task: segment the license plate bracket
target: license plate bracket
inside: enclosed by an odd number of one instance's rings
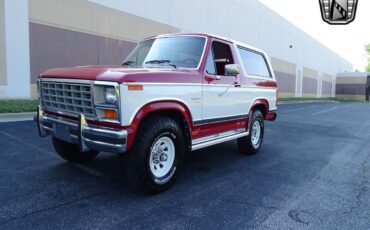
[[[63,140],[67,142],[71,142],[70,134],[70,130],[69,127],[59,124],[55,124],[55,137],[59,139]]]

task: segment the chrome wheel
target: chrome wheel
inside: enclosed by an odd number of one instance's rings
[[[175,157],[175,146],[171,138],[165,136],[156,140],[154,144],[152,145],[151,150],[150,157],[150,161],[149,161],[151,173],[152,173],[154,177],[159,178],[163,177],[169,173],[173,165]]]
[[[260,144],[261,130],[261,124],[259,120],[255,120],[252,127],[251,134],[251,141],[253,146],[257,148],[258,148],[259,144]]]

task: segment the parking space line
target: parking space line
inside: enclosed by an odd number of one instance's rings
[[[317,116],[316,115],[324,114],[322,113],[324,113],[333,111],[339,108],[339,106],[335,106],[337,107],[332,107],[332,108],[320,111],[317,112],[311,115]]]
[[[276,132],[276,130],[268,129],[270,128],[265,128],[265,131],[272,132]]]
[[[316,105],[315,106],[311,106],[305,107],[307,106],[295,109],[287,110],[283,110],[283,112],[294,112],[307,109],[310,109],[315,108],[320,106]]]
[[[59,159],[59,158],[57,155],[50,152],[42,148],[38,147],[38,146],[25,141],[13,135],[6,132],[0,130],[0,134],[1,134],[9,138],[14,140],[31,147],[49,155]],[[83,165],[74,164],[74,163],[70,165],[72,165],[79,169],[84,171],[92,175],[99,177],[103,176],[104,174],[96,170]]]
[[[25,141],[19,138],[18,138],[15,136],[6,132],[0,130],[0,133],[9,138],[24,144],[34,148],[38,150],[48,154],[49,155],[51,155],[55,157],[55,155],[50,153],[50,152],[45,150],[45,149],[38,147],[38,146]]]
[[[78,168],[86,172],[95,176],[100,177],[104,175],[104,174],[99,171],[96,170],[88,167],[87,166],[74,163],[71,164]]]

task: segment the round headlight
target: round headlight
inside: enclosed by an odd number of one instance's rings
[[[111,87],[107,88],[106,87],[105,95],[105,99],[107,103],[116,103],[117,101],[117,97],[116,93],[115,88]]]

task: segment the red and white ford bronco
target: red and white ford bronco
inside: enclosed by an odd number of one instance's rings
[[[147,39],[138,44],[121,66],[92,66],[49,69],[38,77],[38,96],[40,101],[36,120],[40,136],[51,135],[55,150],[65,160],[77,163],[83,163],[93,159],[100,152],[112,152],[124,155],[125,169],[128,181],[137,189],[146,193],[158,193],[169,188],[179,173],[185,152],[199,149],[231,140],[236,139],[241,153],[246,154],[255,154],[260,149],[264,134],[264,120],[272,120],[276,119],[277,103],[277,86],[273,71],[266,55],[263,51],[232,40],[207,34],[168,34]]]

